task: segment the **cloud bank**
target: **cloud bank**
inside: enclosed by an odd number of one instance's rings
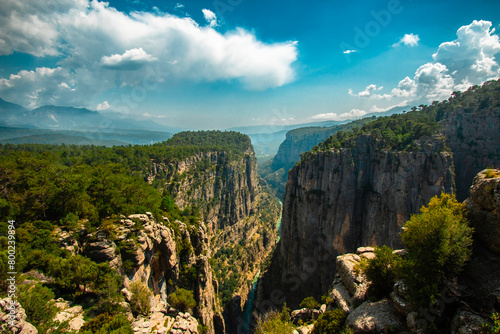
[[[42,4],[28,0],[4,0],[0,16],[3,26],[0,32],[0,56],[18,52],[27,53],[37,57],[56,56],[60,58],[57,68],[40,68],[33,71],[23,71],[0,80],[0,92],[5,98],[17,103],[35,105],[54,103],[63,98],[67,104],[85,104],[91,97],[108,89],[138,85],[145,80],[146,73],[154,73],[155,83],[162,85],[182,81],[205,82],[223,81],[239,83],[247,90],[263,90],[282,86],[293,81],[296,73],[291,65],[297,60],[298,50],[296,42],[266,43],[259,41],[253,33],[242,29],[220,33],[213,28],[217,26],[217,16],[211,11],[204,8],[203,13],[208,25],[202,27],[192,19],[164,13],[133,12],[128,15],[111,7],[106,2],[81,0],[49,0]]]

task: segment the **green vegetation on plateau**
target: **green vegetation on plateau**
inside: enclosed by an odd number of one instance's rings
[[[476,113],[492,111],[500,112],[500,80],[487,82],[480,86],[472,86],[464,93],[456,92],[447,100],[440,102],[435,101],[430,105],[422,105],[413,108],[408,112],[378,118],[360,128],[355,128],[351,131],[340,131],[316,146],[309,152],[303,153],[302,158],[306,159],[316,152],[352,146],[357,138],[362,135],[371,135],[375,140],[377,147],[388,150],[410,151],[419,150],[416,141],[430,136],[439,132],[440,128],[438,122],[444,118],[450,113],[461,111],[468,113]]]

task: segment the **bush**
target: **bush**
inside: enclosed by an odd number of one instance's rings
[[[372,282],[370,292],[378,299],[379,299],[390,294],[396,279],[395,267],[398,257],[394,255],[392,249],[384,245],[381,247],[375,247],[374,254],[375,252],[376,257],[367,261],[361,268],[365,274],[368,280]]]
[[[46,332],[54,325],[52,321],[57,312],[54,300],[54,293],[48,288],[37,283],[35,286],[21,285],[19,290],[18,301],[25,310],[27,318],[26,320],[34,325],[42,333]]]
[[[319,317],[315,323],[311,334],[329,334],[340,333],[342,330],[346,319],[346,315],[342,309],[336,309],[331,311],[327,311],[321,315]]]
[[[292,323],[283,319],[283,314],[276,311],[272,311],[257,320],[257,324],[254,334],[290,334],[295,329]]]
[[[134,332],[131,326],[126,317],[122,314],[116,316],[112,316],[108,313],[104,313],[85,323],[83,327],[81,328],[80,333],[85,334],[106,334],[110,333],[117,334],[133,334]]]
[[[320,307],[319,303],[316,301],[314,297],[307,297],[299,304],[300,308],[305,308],[314,309]]]
[[[184,312],[189,311],[193,308],[196,307],[196,302],[192,291],[180,288],[169,296],[169,301],[172,305],[175,308],[180,310]]]
[[[150,300],[152,293],[146,285],[139,281],[136,281],[130,284],[130,290],[132,294],[130,305],[133,313],[136,315],[140,314],[144,315],[148,315],[151,307]]]
[[[481,327],[481,333],[484,334],[500,334],[500,317],[498,313],[493,313],[491,317],[492,322],[493,320],[493,325],[486,324],[482,324]]]
[[[500,176],[500,172],[499,174],[498,171],[497,171],[491,168],[487,168],[484,174],[485,176],[485,178],[494,178]]]
[[[465,204],[458,203],[453,195],[442,193],[440,197],[436,196],[432,198],[427,207],[422,207],[420,215],[413,215],[409,221],[404,225],[404,229],[401,235],[403,243],[407,250],[407,254],[398,272],[407,285],[410,299],[414,306],[427,306],[430,302],[439,297],[439,292],[443,286],[444,280],[456,277],[471,256],[472,234],[473,230],[468,225],[468,221],[464,216]]]

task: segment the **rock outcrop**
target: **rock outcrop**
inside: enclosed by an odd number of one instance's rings
[[[26,321],[26,313],[23,307],[16,301],[13,302],[10,298],[0,299],[0,329],[2,333],[9,332],[23,334],[37,334],[38,330],[30,323]]]
[[[471,259],[460,276],[459,281],[463,295],[463,300],[471,307],[477,310],[483,310],[481,316],[489,318],[491,309],[500,309],[500,251],[499,247],[500,237],[500,169],[486,169],[477,174],[470,190],[470,197],[465,201],[468,215],[471,225],[475,229],[473,251]]]
[[[53,320],[61,323],[68,322],[68,330],[78,332],[84,324],[85,322],[84,318],[83,309],[81,305],[70,305],[70,303],[61,298],[56,301],[55,306],[60,310],[56,315]]]
[[[263,278],[264,295],[269,295],[274,289],[279,289],[286,295],[288,305],[296,306],[305,296],[321,296],[328,288],[336,272],[336,258],[338,254],[353,252],[360,246],[385,244],[397,249],[402,245],[399,236],[401,226],[434,196],[444,191],[450,192],[453,188],[453,168],[452,156],[444,147],[444,139],[437,137],[419,143],[419,150],[414,152],[388,151],[377,148],[373,138],[367,134],[356,138],[352,147],[315,153],[294,167],[289,174],[286,194],[283,205],[283,215],[281,231],[281,239],[269,270]]]
[[[84,228],[79,232],[80,237],[75,248],[93,260],[99,263],[107,261],[118,273],[122,275],[125,288],[121,291],[130,302],[131,293],[129,288],[133,282],[143,282],[152,292],[154,296],[151,300],[152,314],[147,318],[141,318],[134,320],[134,325],[140,332],[151,325],[155,320],[163,326],[168,308],[168,295],[175,291],[175,286],[188,284],[187,288],[193,290],[197,306],[193,311],[193,315],[197,317],[202,325],[207,327],[207,333],[219,333],[224,332],[224,321],[222,317],[222,310],[217,299],[217,282],[207,258],[211,257],[211,249],[207,228],[203,222],[189,226],[179,221],[171,222],[165,217],[162,222],[156,221],[151,213],[126,216],[113,220],[104,230],[99,229],[89,234]],[[182,266],[186,272],[193,268],[196,276],[188,282],[181,271]],[[78,322],[68,318],[67,307],[62,307],[62,311],[58,316],[58,320],[62,321],[69,320]],[[74,232],[58,231],[68,241],[73,245]],[[178,251],[183,247],[184,251]],[[194,329],[189,332],[195,333]],[[183,328],[182,323],[179,328]]]
[[[396,314],[392,301],[385,299],[380,301],[371,303],[372,302],[365,302],[348,315],[346,322],[346,326],[353,330],[354,333],[380,333],[388,331],[393,332],[399,332],[403,326],[402,323]]]
[[[345,324],[353,333],[427,333],[435,321],[440,324],[439,332],[455,334],[464,333],[480,333],[481,326],[488,323],[488,318],[494,308],[486,303],[469,303],[469,286],[461,286],[459,294],[454,294],[453,297],[442,295],[435,305],[431,305],[427,308],[421,308],[415,312],[407,300],[406,288],[403,282],[397,281],[390,296],[377,301],[367,300],[367,288],[369,284],[359,266],[362,258],[370,259],[375,257],[371,247],[359,247],[356,253],[349,253],[337,257],[337,266],[339,270],[329,291],[329,295],[332,299],[328,308],[324,304],[320,311],[316,310],[314,317],[309,309],[296,310],[292,312],[292,319],[303,319],[309,323],[325,310],[333,308],[342,308],[347,316]],[[479,293],[478,297],[483,301],[489,297],[483,293],[477,287],[473,287],[473,294]],[[483,271],[474,273],[470,272],[465,276],[474,275],[476,282],[483,277]],[[304,330],[310,330],[314,327],[314,323],[308,325]],[[498,259],[492,261],[488,263],[495,266]],[[405,255],[401,250],[397,250],[393,252]],[[464,274],[459,280],[464,283]],[[356,304],[352,301],[358,296]],[[493,275],[498,275],[497,269]]]
[[[472,225],[475,229],[476,237],[482,241],[484,245],[494,252],[500,255],[500,170],[496,169],[486,169],[477,174],[474,179],[472,187],[470,189],[470,198],[466,200],[468,213],[468,217]]]
[[[376,117],[367,117],[364,119],[358,120],[344,124],[340,124],[328,127],[309,127],[299,128],[291,130],[286,133],[286,138],[279,147],[278,151],[270,163],[265,169],[265,175],[262,175],[275,192],[280,199],[284,198],[288,171],[294,166],[295,162],[300,160],[300,154],[308,151],[318,144],[337,132],[343,130],[348,130],[354,127],[360,127],[364,124],[374,119]]]

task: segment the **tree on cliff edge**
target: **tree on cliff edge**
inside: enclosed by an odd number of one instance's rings
[[[412,216],[410,220],[405,224],[401,235],[404,245],[408,252],[401,266],[400,275],[408,286],[409,296],[415,306],[422,305],[427,305],[439,298],[439,293],[443,287],[445,280],[451,280],[459,274],[471,256],[472,235],[473,231],[464,215],[465,204],[458,202],[453,195],[442,193],[440,197],[436,196],[431,199],[428,206],[421,207],[421,214]]]

